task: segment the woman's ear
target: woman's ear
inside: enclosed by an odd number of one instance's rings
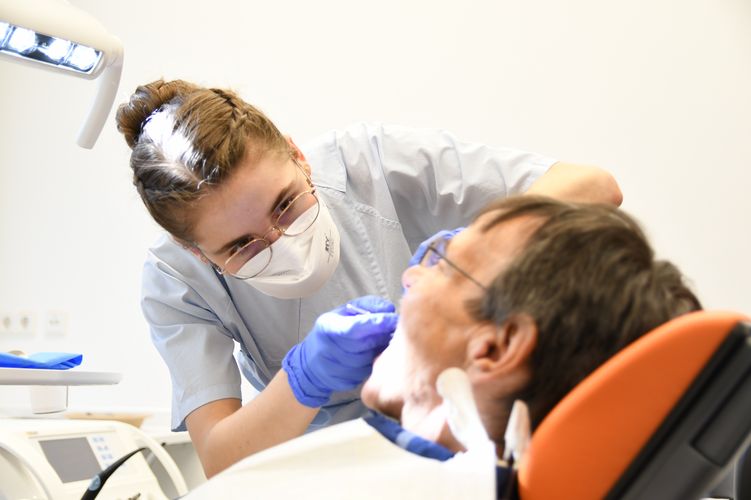
[[[307,162],[306,158],[300,149],[295,143],[291,137],[285,134],[285,138],[295,159],[302,162]]]
[[[304,155],[294,142],[290,136],[285,136],[288,144],[292,155],[295,160],[301,165],[305,172],[308,177],[311,177],[311,168]]]
[[[197,246],[193,244],[177,238],[173,237],[173,240],[196,257],[200,259],[203,263],[210,264],[211,263],[201,250]]]

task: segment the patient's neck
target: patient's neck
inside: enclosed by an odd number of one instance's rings
[[[440,397],[435,391],[425,391],[418,395],[413,394],[409,399],[405,400],[401,415],[401,423],[404,428],[428,440],[438,443],[455,452],[465,450],[454,437],[449,428],[446,413]]]
[[[401,413],[401,425],[406,429],[424,438],[442,445],[455,452],[466,451],[450,430],[443,400],[435,390],[427,387],[420,391],[414,391],[404,402]],[[496,445],[497,455],[502,457],[505,430],[510,410],[508,400],[501,398],[485,398],[481,396],[476,398],[476,402],[479,414],[488,436]]]

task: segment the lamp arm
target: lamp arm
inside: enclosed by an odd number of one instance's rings
[[[99,77],[97,92],[95,98],[88,115],[78,135],[77,144],[82,147],[88,149],[92,149],[102,130],[105,122],[111,110],[121,77],[123,65],[123,52],[120,46],[111,63],[105,67],[102,73]]]

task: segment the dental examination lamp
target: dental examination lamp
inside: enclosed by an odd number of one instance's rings
[[[91,149],[97,140],[112,106],[122,73],[123,55],[122,43],[89,14],[63,0],[0,0],[0,57],[86,79],[99,79],[97,93],[89,114],[79,133],[77,144],[84,148]]]

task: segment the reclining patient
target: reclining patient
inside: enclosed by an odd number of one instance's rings
[[[574,386],[626,345],[671,318],[702,307],[674,265],[657,259],[638,224],[621,210],[609,206],[572,204],[541,197],[521,196],[490,204],[468,228],[453,236],[440,236],[430,244],[420,264],[406,269],[402,278],[405,292],[401,302],[399,324],[390,345],[375,362],[373,372],[362,391],[363,402],[375,411],[372,416],[323,429],[249,457],[195,490],[188,498],[254,497],[358,498],[493,498],[506,487],[507,471],[498,459],[503,456],[505,429],[514,400],[526,402],[533,429]],[[439,394],[439,375],[451,366],[460,368],[476,406],[480,431],[471,427],[472,413],[460,410],[467,400],[459,382],[449,380]]]

